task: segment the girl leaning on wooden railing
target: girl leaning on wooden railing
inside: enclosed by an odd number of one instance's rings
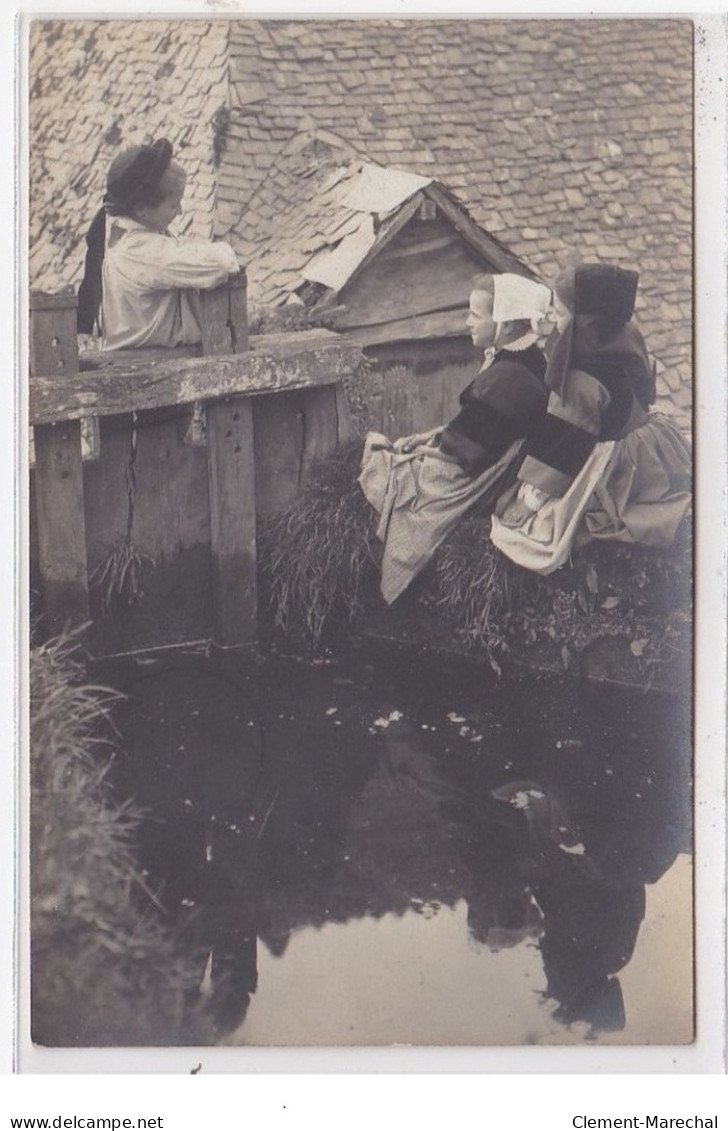
[[[78,331],[85,335],[99,331],[103,350],[189,346],[201,342],[199,291],[215,288],[239,272],[240,265],[229,243],[171,235],[168,227],[180,212],[186,183],[185,169],[172,158],[172,145],[164,138],[150,144],[133,146],[122,151],[110,164],[104,200],[88,231],[85,271],[78,298]]]

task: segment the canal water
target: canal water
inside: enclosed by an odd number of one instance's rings
[[[497,679],[488,668],[448,657],[368,648],[310,659],[259,651],[212,654],[188,652],[107,662],[104,679],[126,692],[116,720],[122,752],[116,761],[117,789],[146,810],[139,847],[147,881],[175,933],[198,961],[200,994],[214,1019],[218,1043],[229,1046],[498,1045],[597,1043],[676,1044],[692,1040],[691,772],[689,702],[560,676],[520,672]]]

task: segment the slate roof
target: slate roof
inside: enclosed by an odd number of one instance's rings
[[[31,42],[31,280],[39,286],[78,281],[80,247],[77,226],[90,218],[107,162],[120,143],[163,132],[186,147],[180,154],[190,173],[191,227],[202,234],[228,235],[242,248],[260,247],[291,191],[290,212],[303,202],[300,180],[284,167],[314,136],[372,163],[436,179],[457,196],[474,220],[545,277],[570,257],[615,261],[641,270],[638,322],[664,368],[659,379],[661,407],[689,425],[692,340],[692,23],[686,19],[530,19],[438,20],[417,18],[365,20],[41,21]]]

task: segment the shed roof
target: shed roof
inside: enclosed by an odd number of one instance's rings
[[[283,152],[255,192],[239,222],[225,234],[247,266],[249,292],[260,305],[277,305],[293,299],[309,283],[318,284],[319,294],[338,293],[384,247],[427,197],[445,206],[465,239],[499,268],[529,273],[529,268],[490,235],[479,228],[445,188],[431,178],[361,160],[348,149],[315,135],[298,139],[300,143]],[[249,229],[245,218],[254,217],[257,223]]]
[[[442,182],[477,222],[541,275],[549,276],[569,256],[634,265],[642,274],[637,314],[650,348],[663,363],[660,406],[689,424],[692,347],[692,22],[687,19],[411,19],[363,20],[35,20],[31,34],[31,281],[38,288],[77,282],[82,258],[82,233],[101,195],[104,170],[119,144],[164,133],[173,141],[190,173],[190,231],[240,239],[253,250],[265,243],[280,200],[302,188],[283,163],[314,134],[367,162]]]

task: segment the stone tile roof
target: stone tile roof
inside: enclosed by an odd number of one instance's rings
[[[327,130],[366,159],[438,179],[457,195],[475,220],[541,274],[552,275],[555,267],[573,257],[618,262],[641,270],[638,320],[660,365],[659,406],[689,425],[692,363],[692,26],[689,20],[620,19],[478,20],[237,20],[231,24],[231,98],[227,142],[219,176],[218,231],[244,232],[252,243],[271,217],[258,209],[259,189],[280,152],[297,134]]]
[[[119,144],[164,132],[179,146],[190,175],[190,231],[230,235],[252,252],[270,229],[288,192],[301,192],[282,159],[314,134],[367,161],[437,179],[458,196],[473,218],[540,274],[548,276],[568,258],[612,260],[641,270],[638,320],[660,364],[660,406],[689,425],[692,340],[692,23],[685,19],[563,19],[437,20],[416,18],[367,20],[38,21],[31,36],[31,279],[34,286],[77,282],[82,256],[82,232],[101,193],[104,169]]]

